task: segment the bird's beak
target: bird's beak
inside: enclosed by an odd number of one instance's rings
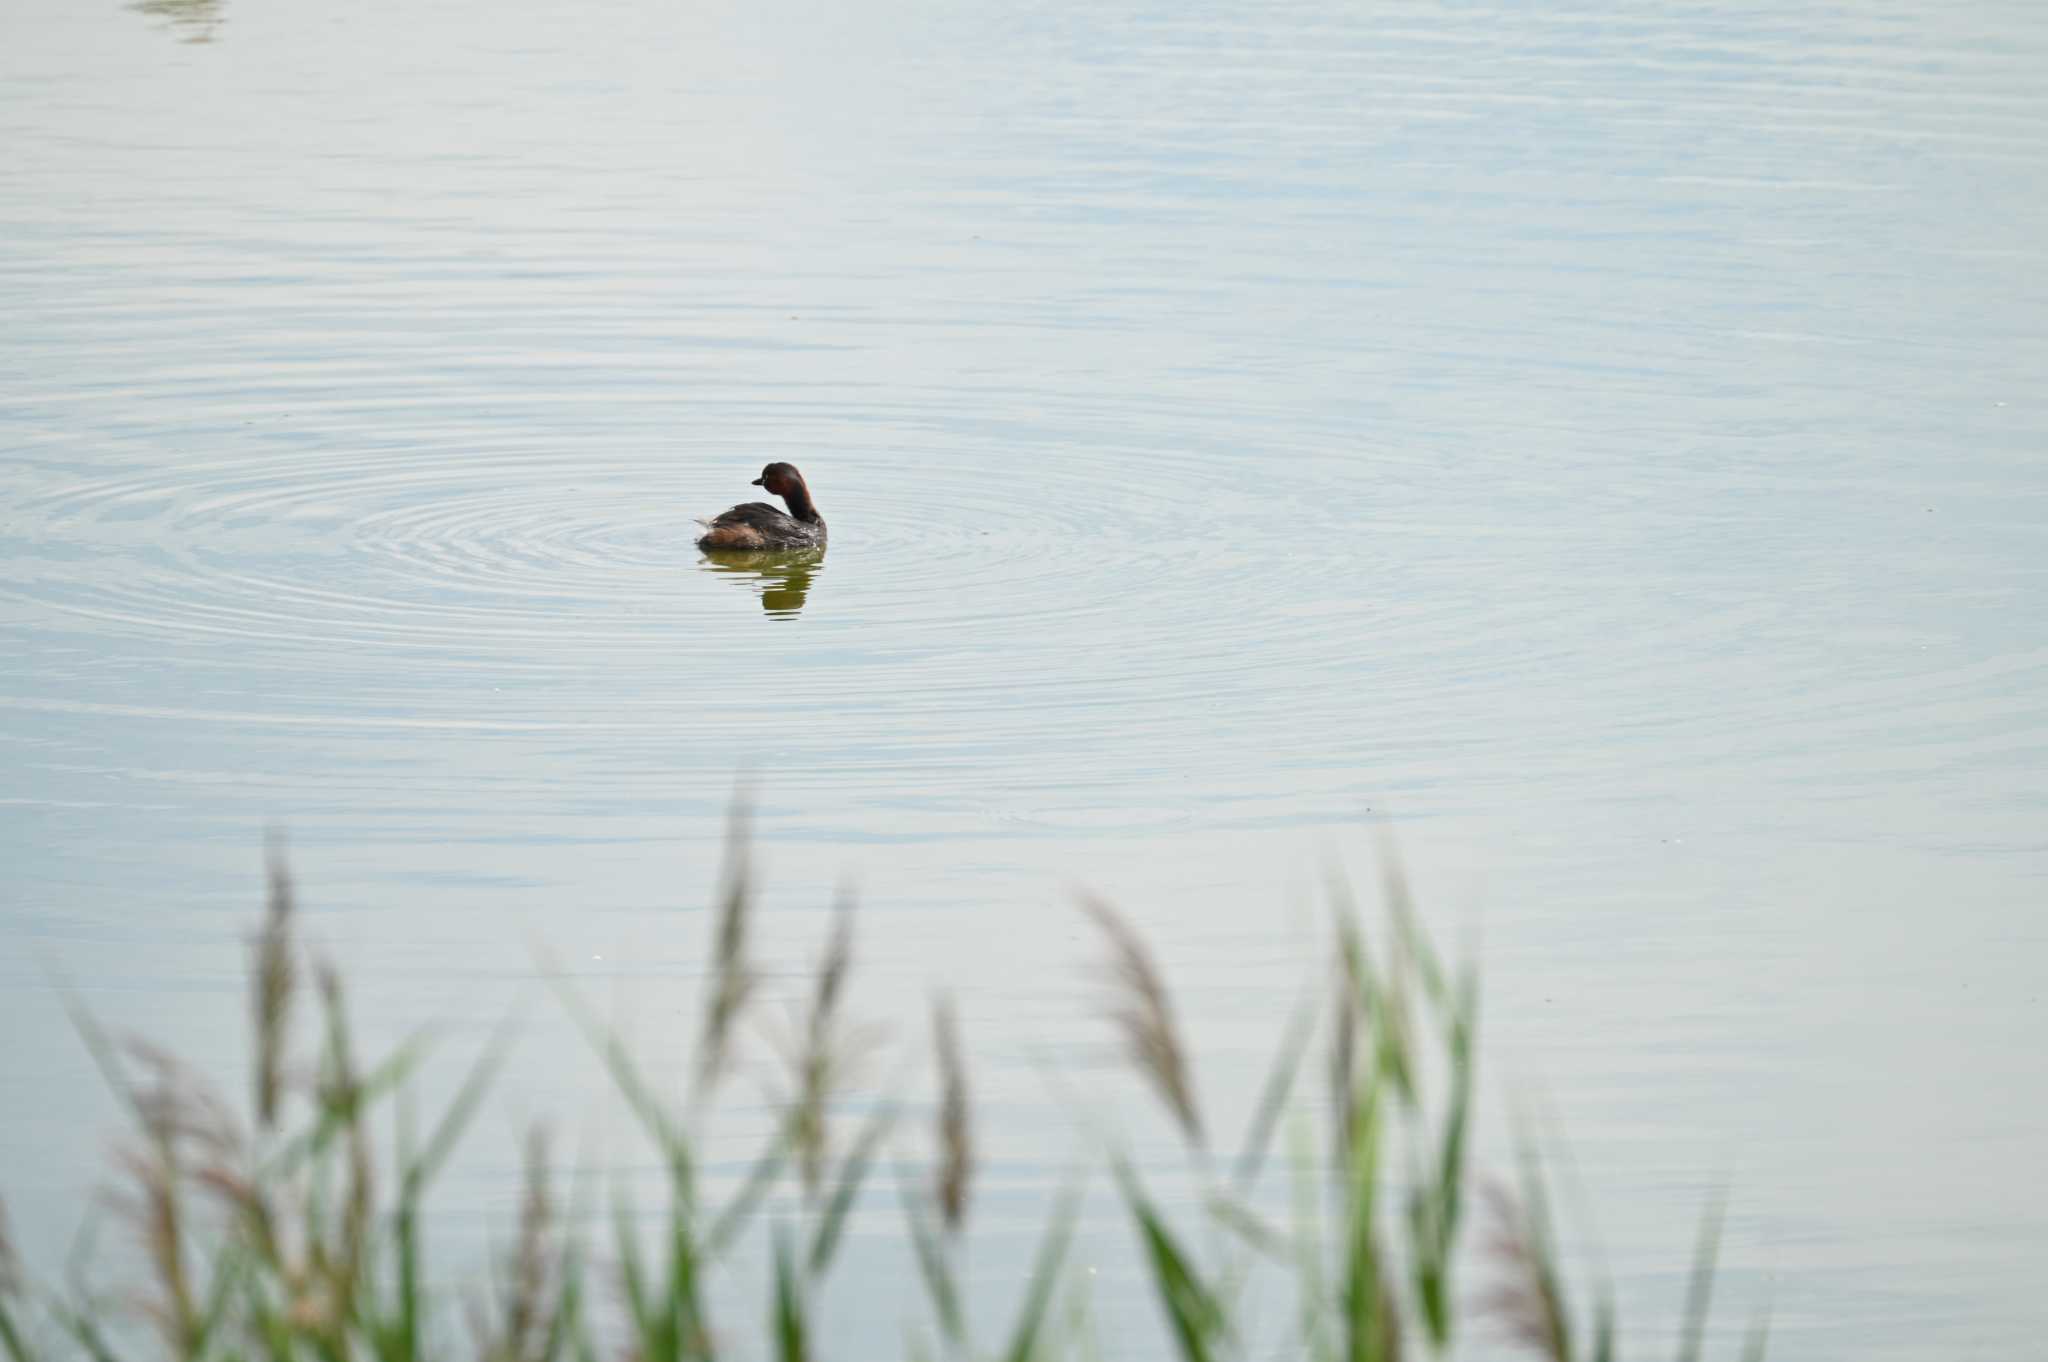
[[[764,486],[765,482],[763,478],[757,478],[752,480],[750,485],[760,486]]]

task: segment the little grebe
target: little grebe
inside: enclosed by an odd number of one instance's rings
[[[783,498],[789,506],[789,514],[767,503],[753,502],[735,506],[704,523],[706,531],[697,541],[697,547],[708,549],[792,549],[822,546],[826,540],[826,525],[811,498],[803,477],[794,466],[784,461],[767,464],[753,484]]]

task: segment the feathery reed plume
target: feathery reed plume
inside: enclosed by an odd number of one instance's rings
[[[267,900],[265,920],[252,942],[253,1019],[255,1030],[255,1103],[259,1129],[274,1130],[281,1100],[290,1008],[296,977],[291,931],[296,904],[294,888],[281,836],[272,835],[267,854]]]
[[[933,1030],[941,1093],[937,1124],[940,1159],[935,1178],[935,1193],[945,1229],[956,1236],[964,1226],[973,1167],[973,1155],[968,1088],[956,1013],[950,999],[942,996],[933,1002]]]
[[[846,1059],[837,1029],[840,1005],[852,960],[853,899],[843,890],[834,909],[834,922],[819,966],[803,1040],[795,1059],[797,1083],[791,1135],[806,1193],[815,1197],[829,1157],[829,1107]]]
[[[750,843],[751,808],[744,791],[736,793],[729,815],[726,861],[721,885],[714,950],[714,982],[708,1006],[698,1079],[700,1088],[707,1089],[719,1079],[727,1062],[734,1024],[752,993],[757,980],[746,947],[753,895]]]
[[[1169,996],[1154,960],[1131,926],[1104,899],[1084,895],[1081,906],[1107,934],[1112,948],[1111,975],[1118,992],[1109,1016],[1123,1033],[1132,1063],[1147,1077],[1191,1141],[1198,1147],[1205,1147],[1204,1132],[1184,1050],[1180,1041]]]
[[[1514,1341],[1552,1362],[1572,1362],[1569,1315],[1558,1277],[1545,1214],[1540,1205],[1526,1206],[1504,1187],[1489,1183],[1484,1189],[1493,1226],[1486,1248],[1503,1275],[1481,1300],[1481,1310],[1500,1321]]]
[[[118,1156],[133,1182],[133,1195],[115,1202],[138,1228],[145,1256],[156,1279],[157,1296],[142,1303],[142,1310],[181,1357],[196,1355],[203,1340],[202,1293],[187,1261],[187,1186],[194,1173],[195,1161],[218,1162],[232,1151],[235,1142],[228,1110],[194,1075],[171,1056],[145,1042],[130,1038],[122,1047],[145,1076],[129,1081],[125,1094],[141,1127],[142,1142]]]

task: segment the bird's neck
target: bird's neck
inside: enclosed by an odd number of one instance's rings
[[[785,490],[782,495],[793,518],[808,523],[820,523],[822,518],[811,498],[806,485],[799,481]]]

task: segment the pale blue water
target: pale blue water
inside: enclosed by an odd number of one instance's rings
[[[344,5],[19,0],[0,21],[0,857],[0,1184],[22,1236],[54,1240],[103,1158],[112,1118],[50,981],[226,1070],[240,1060],[242,942],[258,900],[263,828],[289,829],[317,937],[352,969],[375,1031],[439,1020],[479,1035],[555,951],[659,1035],[690,1017],[725,801],[742,769],[759,781],[771,959],[801,969],[840,878],[865,897],[863,1006],[911,1046],[931,988],[959,991],[991,1132],[982,1296],[992,1319],[1079,1132],[1047,1067],[1105,1106],[1141,1110],[1093,1015],[1075,883],[1109,892],[1156,938],[1202,1043],[1216,1107],[1239,1112],[1316,946],[1294,911],[1329,848],[1366,867],[1365,819],[1392,813],[1444,936],[1477,941],[1488,977],[1489,1101],[1536,1088],[1570,1136],[1624,1303],[1661,1349],[1702,1196],[1730,1180],[1729,1327],[1767,1298],[1781,1358],[2038,1357],[2048,1236],[2041,1073],[2048,864],[2047,11],[2028,5],[1258,6]],[[690,520],[742,499],[769,458],[803,467],[833,528],[827,557],[798,587],[699,563]],[[865,1270],[836,1302],[850,1357],[895,1350],[912,1301],[882,1208]],[[510,1117],[579,1110],[589,1068],[544,1005],[503,1099]],[[1085,1231],[1113,1356],[1164,1355],[1106,1205]],[[448,1198],[465,1224],[510,1214],[512,1142],[489,1139]]]

